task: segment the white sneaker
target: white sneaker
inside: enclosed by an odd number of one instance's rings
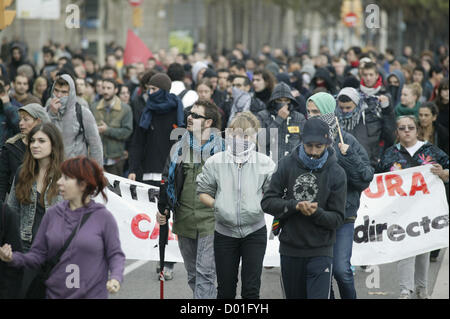
[[[429,297],[427,293],[427,289],[423,287],[419,287],[415,289],[417,290],[416,291],[417,299],[429,299]]]
[[[411,299],[411,292],[408,290],[402,290],[398,299]]]

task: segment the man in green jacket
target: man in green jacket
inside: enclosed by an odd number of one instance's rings
[[[115,175],[122,176],[125,159],[124,155],[126,139],[132,134],[133,126],[133,120],[131,107],[127,104],[123,103],[117,95],[117,83],[112,79],[103,79],[103,99],[90,107],[97,123],[100,136],[103,144],[104,163],[104,168],[107,172]]]
[[[217,292],[215,285],[216,277],[214,250],[213,246],[215,221],[214,210],[201,203],[197,195],[196,178],[202,171],[203,165],[209,157],[224,150],[225,145],[220,133],[221,121],[220,114],[217,106],[211,102],[200,100],[194,104],[187,117],[187,127],[180,141],[174,145],[162,175],[163,180],[160,190],[160,199],[158,205],[157,222],[163,226],[166,222],[166,217],[171,209],[174,213],[174,222],[172,231],[178,235],[178,243],[188,275],[188,283],[193,292],[193,298],[198,299],[215,299]],[[164,275],[166,279],[172,279],[171,265],[165,265]]]

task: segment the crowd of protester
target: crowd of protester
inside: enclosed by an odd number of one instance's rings
[[[316,57],[304,51],[289,57],[283,50],[266,45],[252,56],[240,43],[232,50],[211,54],[200,49],[189,55],[178,53],[176,48],[158,51],[147,61],[124,66],[124,49],[114,44],[109,45],[106,60],[101,62],[82,52],[51,42],[42,49],[43,64],[38,66],[28,60],[28,49],[25,43],[15,42],[2,45],[0,65],[0,201],[6,202],[9,210],[20,212],[21,219],[9,221],[18,230],[0,251],[1,258],[17,268],[7,268],[0,279],[0,296],[25,297],[37,273],[15,269],[42,263],[44,248],[64,239],[47,238],[51,232],[38,232],[39,227],[57,227],[64,212],[83,207],[66,232],[70,234],[90,207],[107,221],[90,218],[83,232],[99,231],[106,240],[104,249],[109,252],[105,260],[97,260],[87,252],[79,252],[77,258],[92,258],[103,272],[94,274],[96,281],[108,284],[92,294],[84,288],[80,295],[72,295],[53,282],[61,274],[55,271],[48,283],[47,297],[99,297],[117,291],[122,279],[123,255],[115,239],[117,228],[106,211],[85,199],[105,187],[100,167],[106,172],[160,187],[158,222],[165,225],[169,212],[174,214],[173,230],[177,235],[194,298],[235,298],[239,263],[242,258],[242,298],[258,298],[263,259],[267,240],[264,212],[274,216],[273,232],[279,231],[283,289],[287,298],[329,298],[332,275],[337,280],[341,298],[357,298],[350,262],[355,220],[361,193],[371,182],[374,174],[421,165],[419,153],[430,156],[434,172],[445,182],[448,196],[449,66],[448,47],[441,45],[434,51],[413,52],[408,45],[401,54],[354,46],[334,55],[324,46]],[[417,256],[416,271],[422,275],[414,288],[414,258],[399,263],[401,298],[410,298],[416,290],[418,298],[426,298],[428,264],[438,257],[439,251]],[[167,281],[173,278],[173,263],[165,263],[164,274]],[[75,159],[88,167],[68,169],[79,162],[61,165],[64,159]],[[82,182],[89,171],[97,179],[91,184]],[[185,129],[182,136],[171,136],[176,128]],[[79,189],[71,190],[69,180],[77,180]],[[109,262],[115,278],[107,276]],[[102,228],[105,222],[113,228],[108,232]],[[198,155],[200,165],[191,159]]]

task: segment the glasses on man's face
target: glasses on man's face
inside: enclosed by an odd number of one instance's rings
[[[416,130],[416,127],[414,126],[399,126],[398,129],[400,131],[404,131],[409,130],[407,131],[412,131]]]
[[[208,119],[208,118],[202,115],[192,112],[188,112],[188,116],[190,116],[194,119],[200,119],[198,118],[204,119]]]

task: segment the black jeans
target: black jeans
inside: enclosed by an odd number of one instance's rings
[[[267,231],[265,225],[264,227],[250,234],[244,238],[234,238],[225,236],[215,231],[214,240],[214,248],[218,288],[217,299],[234,299],[236,295],[236,290],[238,279],[239,264],[242,258],[242,264],[241,277],[242,285],[241,294],[243,299],[259,299],[259,293],[260,289],[262,268],[267,242]]]
[[[294,257],[281,255],[281,270],[283,287],[287,299],[330,299],[330,292],[332,273],[332,266],[333,258],[325,256],[319,257]]]

